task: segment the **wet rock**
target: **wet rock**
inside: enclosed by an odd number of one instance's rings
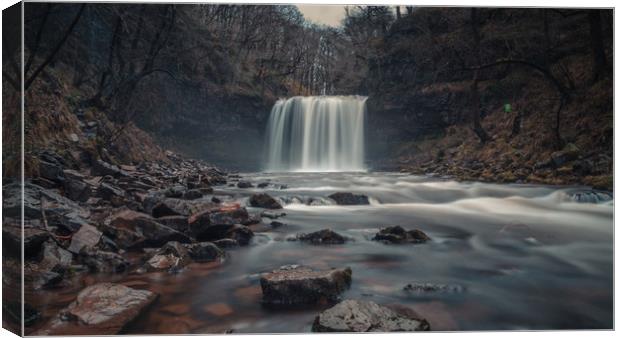
[[[339,205],[368,205],[369,203],[368,197],[364,195],[358,195],[351,193],[338,192],[330,195],[328,197],[335,201]]]
[[[341,293],[350,286],[352,273],[350,268],[317,271],[310,269],[309,267],[293,266],[285,266],[271,272],[262,275],[260,281],[263,294],[263,303],[267,305],[279,305],[312,304],[337,301]]]
[[[257,187],[260,188],[264,188],[268,187],[269,183],[267,182],[262,182],[258,184]]]
[[[269,209],[282,209],[282,205],[275,199],[269,195],[264,193],[260,193],[262,194],[254,194],[250,197],[249,201],[251,206],[253,207],[257,207]]]
[[[192,189],[185,192],[184,191],[182,198],[188,200],[194,200],[203,197],[203,193],[200,190],[196,189]]]
[[[38,335],[68,335],[72,334],[89,335],[114,335],[119,333],[126,325],[132,321],[157,298],[156,294],[150,291],[133,289],[123,285],[110,283],[99,283],[85,288],[78,294],[77,299],[66,308],[62,310],[58,316],[54,318],[42,329],[33,334]]]
[[[214,240],[226,238],[228,231],[232,229],[235,224],[240,224],[247,223],[250,218],[246,209],[242,207],[233,207],[229,209],[224,208],[210,209],[192,215],[189,219],[189,225],[190,233],[196,238],[200,240]]]
[[[184,245],[188,252],[191,259],[197,262],[205,262],[217,260],[223,258],[226,254],[220,249],[219,245],[209,242],[199,242],[201,243],[186,244]],[[222,239],[218,242],[221,244]]]
[[[298,234],[296,237],[298,241],[307,242],[313,244],[343,244],[348,240],[345,237],[335,232],[330,229],[323,229],[318,231],[306,234]]]
[[[254,234],[251,229],[243,225],[234,225],[231,229],[226,232],[226,238],[232,239],[236,241],[239,245],[244,246],[249,244]]]
[[[71,252],[77,254],[85,247],[91,249],[95,247],[101,240],[102,234],[97,228],[93,226],[88,224],[84,224],[77,232],[72,235],[70,245],[68,249]]]
[[[261,217],[265,217],[271,219],[276,219],[280,217],[286,216],[286,213],[280,213],[267,211],[263,211],[260,215]]]
[[[187,248],[178,242],[168,242],[161,248],[156,251],[148,260],[144,265],[147,271],[164,271],[175,272],[181,269],[190,263],[192,259]]]
[[[185,187],[181,185],[177,185],[169,188],[163,191],[163,195],[168,198],[182,198],[186,189],[185,188]]]
[[[125,196],[125,191],[109,183],[104,182],[99,185],[97,190],[98,196],[113,203],[113,205],[118,206],[122,205],[123,200]]]
[[[84,247],[81,251],[78,256],[79,261],[88,268],[89,271],[95,273],[120,273],[126,271],[130,267],[130,263],[118,253]]]
[[[21,257],[22,237],[22,229],[20,225],[9,224],[5,222],[2,227],[2,240],[4,247],[3,252],[15,257]],[[37,255],[40,251],[43,243],[47,241],[50,237],[48,232],[42,229],[31,227],[24,227],[23,236],[24,253],[26,257],[31,257]]]
[[[420,243],[424,243],[430,239],[425,233],[421,231],[416,229],[412,230],[406,230],[400,226],[392,226],[381,229],[372,239],[372,240],[385,242],[386,243],[402,244],[407,243],[411,243],[415,244]]]
[[[613,196],[611,193],[600,191],[596,191],[592,190],[590,191],[582,191],[576,192],[569,194],[570,199],[578,203],[600,203],[607,202],[613,200]]]
[[[20,323],[22,319],[22,307],[20,302],[3,302],[2,307],[4,313],[16,323]],[[24,324],[27,328],[34,324],[42,317],[41,312],[28,303],[24,303]]]
[[[252,183],[245,181],[240,181],[237,183],[237,187],[240,188],[252,188],[254,187]]]
[[[219,240],[213,241],[213,245],[214,243],[218,248],[222,249],[231,248],[239,246],[239,244],[236,240],[228,238],[224,238]]]
[[[180,215],[174,216],[165,216],[157,218],[157,222],[158,222],[173,229],[184,233],[189,230],[188,223],[188,217]]]
[[[41,251],[39,254],[38,260],[34,261],[28,260],[24,262],[24,279],[29,288],[36,290],[46,288],[50,288],[55,286],[62,282],[67,270],[71,265],[73,256],[67,251],[58,246],[55,242],[49,240],[42,245]]]
[[[426,320],[415,318],[403,311],[397,311],[391,308],[379,305],[371,301],[345,300],[326,310],[316,317],[312,329],[313,332],[384,332],[407,331],[426,331],[430,330],[430,325]]]
[[[106,162],[101,160],[95,160],[91,168],[91,176],[111,176],[115,177],[128,176],[127,172],[121,169],[117,166]]]
[[[463,286],[455,284],[445,284],[423,283],[410,283],[405,286],[402,290],[412,293],[462,293],[465,289]]]
[[[145,214],[131,210],[125,209],[116,213],[105,220],[106,230],[104,233],[108,234],[120,247],[125,248],[161,247],[168,242],[172,241],[176,241],[189,244],[190,240],[185,234],[157,222],[156,220]]]
[[[281,222],[277,221],[273,221],[269,224],[274,228],[278,228],[284,226],[285,224]]]
[[[60,164],[41,160],[39,163],[39,175],[46,179],[57,183],[61,183],[64,179],[64,175],[62,167]]]
[[[64,182],[63,186],[65,194],[68,198],[72,200],[81,202],[85,202],[91,197],[92,191],[89,185],[82,181],[75,179],[71,178],[67,178]]]

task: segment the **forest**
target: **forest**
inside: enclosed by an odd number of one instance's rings
[[[3,327],[36,335],[80,334],[221,333],[438,330],[593,329],[612,328],[613,232],[613,9],[378,6],[343,6],[340,26],[315,23],[296,5],[87,3],[26,2],[22,21],[19,4],[3,11],[3,245]],[[98,293],[122,295],[133,303],[97,322],[99,304],[75,301]],[[377,323],[342,323],[337,317],[375,314]],[[24,267],[25,302],[11,291],[19,288]],[[545,313],[537,317],[527,311],[534,306]],[[23,26],[24,50],[18,37]]]

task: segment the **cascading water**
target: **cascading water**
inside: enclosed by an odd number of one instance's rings
[[[356,96],[311,96],[309,97],[296,97],[278,100],[272,109],[267,128],[267,170],[272,172],[293,171],[324,172],[329,171],[364,171],[364,121],[366,97]]]

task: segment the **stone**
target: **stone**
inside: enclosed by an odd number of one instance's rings
[[[246,226],[235,224],[231,229],[226,232],[226,238],[232,239],[236,241],[239,245],[244,246],[248,245],[254,235],[253,231]]]
[[[157,218],[157,222],[176,230],[184,233],[189,231],[188,217],[180,215],[174,215],[172,216],[165,216]]]
[[[130,263],[118,253],[85,247],[81,251],[78,256],[79,261],[88,268],[89,271],[95,273],[121,273],[128,270]]]
[[[430,324],[424,319],[414,318],[411,314],[404,311],[400,311],[384,306],[379,305],[371,301],[345,300],[330,308],[324,311],[316,317],[312,327],[312,332],[385,332],[408,331],[430,331]]]
[[[79,142],[79,138],[77,134],[73,133],[70,133],[68,137],[70,141],[75,142],[73,143],[78,142]]]
[[[260,215],[261,217],[265,217],[271,219],[276,219],[280,217],[286,216],[286,213],[280,213],[267,211],[263,211]]]
[[[252,188],[254,187],[252,183],[245,181],[240,181],[237,183],[237,187],[240,188]]]
[[[260,188],[264,188],[268,187],[269,183],[267,182],[262,182],[258,184],[257,187]]]
[[[214,244],[220,249],[231,248],[239,246],[239,244],[236,240],[228,238],[224,238],[224,239],[217,240],[212,242]]]
[[[107,176],[109,175],[115,177],[128,176],[127,172],[121,169],[117,166],[106,162],[101,160],[95,160],[91,168],[91,176]]]
[[[103,182],[99,185],[99,186],[97,190],[98,194],[98,196],[104,199],[109,201],[113,201],[116,197],[116,199],[121,199],[125,197],[125,191],[109,183]]]
[[[246,223],[249,219],[249,215],[246,209],[242,207],[234,207],[230,208],[208,209],[192,215],[189,219],[189,226],[190,232],[197,240],[214,240],[226,238],[229,231],[233,228],[235,224],[241,224]]]
[[[196,189],[190,189],[192,190],[188,190],[183,193],[182,198],[188,200],[194,200],[203,197],[203,193],[200,190]]]
[[[54,318],[40,330],[35,332],[34,335],[114,335],[119,333],[127,324],[131,322],[157,299],[157,294],[147,290],[138,290],[120,284],[108,283],[99,283],[87,287],[78,294],[77,299],[64,309]]]
[[[63,184],[63,187],[65,194],[68,198],[72,200],[81,202],[85,202],[91,197],[92,191],[89,185],[82,181],[76,179],[70,178],[66,178]]]
[[[348,240],[345,237],[335,232],[330,229],[323,229],[318,231],[306,234],[298,234],[296,237],[298,241],[307,242],[313,244],[343,244]]]
[[[85,247],[92,249],[100,242],[102,234],[97,228],[93,226],[88,224],[84,224],[77,232],[72,235],[70,245],[68,249],[71,253],[77,254]]]
[[[339,300],[340,294],[350,287],[352,272],[350,268],[336,269],[318,271],[305,267],[293,265],[294,266],[284,266],[279,269],[269,273],[262,274],[260,280],[263,296],[262,302],[266,305],[276,305],[316,304],[323,302],[333,302]]]
[[[364,195],[357,195],[352,193],[344,192],[338,192],[327,196],[333,200],[339,205],[368,205],[369,203],[368,197]]]
[[[120,247],[125,248],[132,249],[148,247],[160,247],[170,241],[176,241],[189,244],[190,240],[188,236],[171,228],[159,223],[148,215],[146,214],[127,209],[122,209],[105,220],[106,229],[105,233],[111,237]]]
[[[465,289],[463,286],[455,284],[445,284],[423,283],[410,283],[405,286],[402,290],[412,293],[462,293]]]
[[[413,230],[406,230],[400,226],[392,226],[381,229],[371,240],[380,241],[387,243],[401,244],[408,243],[416,244],[420,243],[424,243],[430,240],[430,239],[425,233],[420,230],[415,229]]]
[[[145,265],[146,271],[160,271],[165,270],[171,272],[176,272],[192,262],[188,249],[178,242],[168,242],[161,248],[156,251],[148,260]]]
[[[39,175],[44,178],[51,181],[59,183],[64,180],[64,174],[61,165],[54,163],[41,160],[39,163]]]
[[[282,205],[275,199],[269,195],[264,193],[260,193],[262,194],[254,194],[250,197],[249,201],[251,206],[253,207],[257,207],[269,209],[282,209]]]
[[[4,247],[3,252],[15,257],[21,257],[22,237],[22,229],[20,225],[16,224],[12,224],[5,222],[2,227],[2,240]],[[40,251],[43,243],[49,239],[49,233],[43,229],[32,227],[24,227],[23,232],[23,237],[24,253],[26,257],[36,256]]]
[[[188,252],[191,259],[197,262],[205,262],[217,260],[223,258],[225,254],[216,244],[209,242],[202,242],[198,243],[186,244],[184,245]]]
[[[551,154],[551,160],[556,167],[559,167],[568,162],[575,160],[579,157],[580,150],[572,143],[568,143],[562,150],[555,152]]]

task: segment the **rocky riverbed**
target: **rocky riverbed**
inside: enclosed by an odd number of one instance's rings
[[[545,186],[463,183],[407,174],[373,173],[234,174],[169,153],[172,164],[146,163],[139,166],[118,166],[98,160],[85,170],[68,169],[53,153],[43,154],[39,176],[25,185],[25,278],[26,334],[203,333],[349,331],[604,328],[611,327],[612,264],[612,194],[582,187],[558,188]],[[19,287],[19,184],[4,182],[4,291]],[[5,313],[18,309],[17,299],[5,299]],[[537,315],[531,315],[532,306],[541,310]]]

